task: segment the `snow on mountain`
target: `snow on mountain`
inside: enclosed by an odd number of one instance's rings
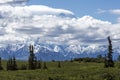
[[[54,47],[54,52],[59,52],[61,49],[57,46]]]
[[[66,50],[67,51],[72,52],[78,54],[80,54],[82,51],[82,49],[80,45],[71,45],[67,47]]]
[[[95,57],[100,54],[104,56],[106,53],[107,55],[107,46],[89,45],[91,46],[87,45],[65,45],[67,46],[61,45],[47,45],[46,47],[46,44],[34,44],[34,52],[38,60],[70,60],[71,58],[86,57]],[[5,47],[0,48],[0,50],[1,54],[0,54],[3,59],[7,59],[12,56],[15,55],[17,59],[22,60],[27,60],[29,56],[29,48],[28,50],[29,46],[27,44],[23,45],[24,44],[9,45],[11,44],[8,45]],[[120,51],[119,48],[115,48],[114,51],[114,59],[116,59],[119,54]]]

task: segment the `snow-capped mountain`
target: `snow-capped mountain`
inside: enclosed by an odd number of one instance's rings
[[[95,57],[100,54],[104,56],[107,52],[107,46],[103,46],[87,45],[81,45],[83,46],[79,45],[62,45],[46,44],[34,44],[34,52],[38,60],[69,60],[73,58],[86,57]],[[0,54],[3,59],[7,59],[12,56],[15,55],[17,59],[22,60],[27,60],[29,56],[29,45],[25,44],[21,44],[11,45],[10,44],[4,47],[1,47],[0,50],[1,54]],[[120,50],[120,48],[115,48],[114,51],[113,58],[116,59],[119,54]]]

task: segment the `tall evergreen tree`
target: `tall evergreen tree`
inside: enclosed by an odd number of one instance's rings
[[[112,42],[110,38],[110,35],[108,38],[109,47],[108,45],[108,53],[106,59],[106,63],[105,61],[106,65],[105,67],[114,67],[114,63],[112,57],[113,51],[112,46]]]
[[[1,56],[0,58],[0,70],[4,70],[3,69],[1,62]]]
[[[30,55],[29,58],[28,63],[29,61],[29,69],[34,70],[32,69],[36,69],[37,64],[37,60],[34,53],[34,49],[33,45],[30,45],[29,48]]]

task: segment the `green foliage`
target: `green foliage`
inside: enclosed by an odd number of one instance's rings
[[[109,73],[103,73],[102,76],[103,80],[115,80],[115,79],[114,75],[113,75]]]
[[[48,80],[65,80],[64,77],[60,76],[57,76],[53,77],[49,77]]]
[[[120,69],[120,62],[116,62],[115,67],[119,69]]]
[[[0,71],[0,80],[120,80],[120,69],[118,68],[116,68],[118,64],[120,64],[120,63],[116,63],[115,62],[116,67],[110,68],[112,67],[108,68],[103,68],[104,63],[88,62],[83,62],[79,63],[78,61],[73,61],[72,63],[69,61],[65,62],[61,62],[61,63],[63,67],[59,68],[55,66],[58,65],[58,62],[45,62],[49,68],[50,69],[44,70],[44,69],[28,70],[21,70],[9,71],[5,70],[6,64],[7,62],[6,61],[2,61],[2,65],[4,69]],[[19,61],[17,61],[18,66],[20,69],[21,65],[27,64],[27,62]]]
[[[91,58],[87,57],[85,58],[76,58],[73,60],[71,61],[75,61],[84,62],[90,62],[103,63],[104,62],[104,58]]]

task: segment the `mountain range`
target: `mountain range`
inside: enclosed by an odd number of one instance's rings
[[[53,60],[70,60],[74,58],[87,57],[96,57],[101,54],[103,57],[106,53],[107,55],[108,49],[107,51],[107,46],[103,45],[98,46],[94,45],[81,45],[83,46],[79,45],[62,45],[46,44],[40,44],[36,43],[38,44],[34,44],[34,53],[36,56],[38,60],[48,61]],[[8,58],[13,56],[13,55],[17,58],[15,59],[22,60],[28,60],[29,54],[29,45],[27,44],[13,44],[11,45],[9,44],[5,46],[0,48],[1,55],[2,59],[8,59]],[[116,48],[114,48],[113,59],[116,60],[118,55],[119,55],[120,51],[120,48],[118,47]]]

